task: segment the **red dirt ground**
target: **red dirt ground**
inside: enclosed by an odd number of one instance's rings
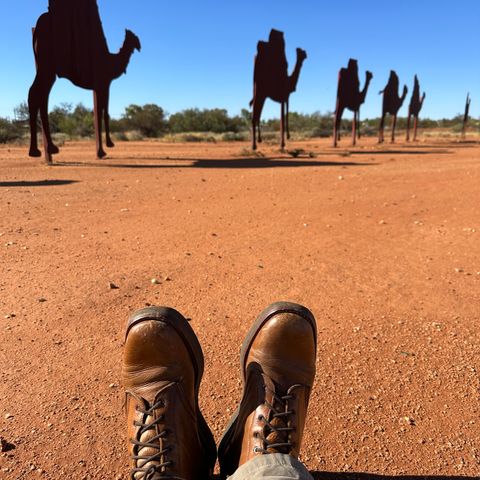
[[[303,303],[315,313],[319,329],[317,374],[301,457],[316,477],[339,480],[369,478],[352,472],[368,472],[405,479],[415,475],[480,478],[480,335],[478,326],[480,318],[480,144],[435,142],[376,146],[373,139],[362,139],[358,148],[341,148],[333,151],[326,140],[290,144],[313,154],[292,158],[272,146],[262,147],[265,158],[240,157],[246,144],[169,144],[154,142],[119,144],[105,161],[95,160],[93,143],[68,143],[50,167],[27,157],[25,147],[0,146],[0,380],[0,433],[5,451],[0,454],[1,479],[117,479],[128,477],[121,366],[124,323],[132,310],[151,304],[172,305],[190,319],[203,347],[207,367],[201,389],[201,405],[217,440],[240,398],[239,347],[253,319],[269,302],[283,299]]]

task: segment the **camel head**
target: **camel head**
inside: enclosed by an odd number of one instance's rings
[[[405,84],[403,88],[402,98],[405,98],[408,92],[408,88]]]
[[[299,62],[303,62],[307,57],[307,55],[306,51],[300,48],[297,48],[296,51],[297,55],[297,59]]]
[[[125,31],[125,35],[124,46],[133,52],[134,50],[141,51],[141,44],[139,38],[131,31],[127,29]]]
[[[369,71],[367,69],[366,74],[366,81],[369,82],[370,82],[373,77],[373,74]]]

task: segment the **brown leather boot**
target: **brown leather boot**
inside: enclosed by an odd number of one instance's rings
[[[208,479],[212,473],[216,458],[216,449],[213,437],[199,409],[198,393],[204,365],[202,351],[195,334],[185,318],[178,311],[165,307],[149,307],[136,312],[128,319],[123,364],[123,381],[126,391],[126,400],[129,446],[131,461],[131,480],[157,480],[168,478],[191,480]]]
[[[299,305],[283,302],[278,302],[270,306],[261,313],[250,330],[242,346],[241,357],[241,364],[243,376],[243,395],[239,406],[230,421],[219,445],[219,459],[222,479],[233,474],[238,467],[256,456],[272,453],[282,453],[289,454],[297,458],[300,450],[310,393],[315,374],[316,348],[316,323],[311,311]]]

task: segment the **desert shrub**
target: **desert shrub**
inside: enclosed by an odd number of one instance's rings
[[[317,127],[310,131],[309,136],[312,138],[327,138],[331,136],[332,134],[332,130],[319,127]]]
[[[4,118],[0,118],[0,143],[7,143],[12,142],[16,140],[22,136],[22,129],[17,125]]]
[[[190,133],[186,133],[181,135],[177,138],[179,138],[181,142],[192,143],[201,142],[216,143],[216,138],[210,135],[203,135]]]
[[[140,141],[144,139],[144,137],[140,131],[134,130],[133,131],[129,131],[125,132],[125,134],[127,141]]]
[[[59,132],[52,134],[52,139],[55,144],[60,147],[64,145],[67,140],[69,140],[69,136],[63,133],[57,133]]]
[[[228,142],[239,141],[246,141],[250,138],[248,132],[235,133],[233,132],[227,132],[222,135],[221,140],[222,141]]]
[[[124,131],[119,131],[114,134],[114,138],[119,141],[128,141],[129,139],[127,135]]]

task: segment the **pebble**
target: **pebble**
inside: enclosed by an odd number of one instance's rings
[[[47,299],[43,297],[40,297],[38,300],[38,302],[43,303],[47,301]]]
[[[14,417],[14,415],[9,413],[8,413],[6,414],[5,415],[5,419],[13,419]]]
[[[109,282],[109,289],[113,290],[115,289],[119,289],[119,287],[112,282]]]
[[[160,284],[160,281],[158,279],[154,278],[152,278],[151,281],[152,284],[156,285]]]

